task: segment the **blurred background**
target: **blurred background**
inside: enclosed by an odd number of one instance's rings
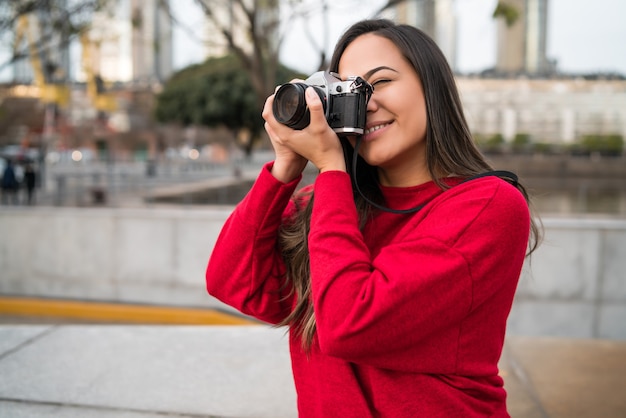
[[[348,26],[362,18],[383,17],[422,28],[438,42],[455,73],[468,121],[476,141],[495,167],[515,171],[530,190],[539,213],[550,228],[547,250],[537,260],[526,291],[530,299],[581,300],[576,315],[561,305],[547,304],[562,313],[541,333],[626,337],[626,329],[615,319],[626,312],[626,300],[620,260],[626,259],[624,235],[612,235],[626,219],[626,158],[623,151],[626,132],[626,3],[619,0],[420,0],[393,1],[261,0],[252,1],[186,0],[0,0],[0,172],[3,180],[0,213],[0,293],[4,295],[224,308],[203,293],[203,270],[220,227],[229,211],[244,196],[262,165],[273,157],[260,114],[265,99],[279,84],[326,68],[335,41]],[[519,330],[537,330],[520,310]],[[620,300],[602,311],[602,295]],[[584,326],[571,325],[566,319],[584,318]],[[314,170],[308,169],[304,183],[314,179]],[[553,269],[560,262],[567,271]]]
[[[496,165],[515,167],[537,190],[537,205],[542,210],[560,213],[595,213],[626,214],[623,182],[612,174],[600,182],[591,163],[600,158],[610,162],[594,166],[605,169],[622,157],[626,132],[626,54],[624,44],[626,29],[620,20],[626,13],[626,4],[617,0],[599,0],[591,4],[582,0],[517,0],[301,1],[99,0],[22,0],[0,2],[0,170],[11,160],[19,191],[3,193],[3,202],[76,206],[141,204],[162,201],[181,203],[234,203],[242,194],[234,185],[218,193],[199,186],[193,190],[160,187],[241,173],[241,165],[259,163],[270,158],[259,109],[277,84],[325,69],[335,41],[346,27],[358,19],[379,16],[421,27],[437,41],[455,71],[472,132],[481,147]]]

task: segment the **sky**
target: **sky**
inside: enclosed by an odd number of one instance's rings
[[[547,53],[549,58],[556,59],[560,70],[567,73],[604,72],[619,72],[626,75],[626,0],[549,0]],[[498,0],[455,0],[458,26],[457,63],[458,70],[465,73],[480,71],[494,66],[496,51],[496,25],[491,15]],[[335,42],[349,25],[360,19],[369,17],[385,0],[329,1],[329,20],[332,30],[326,43],[329,56]],[[305,23],[299,19],[292,23],[283,43],[280,56],[284,64],[306,73],[315,72],[317,65],[317,54],[301,29]],[[191,38],[179,28],[175,34],[175,65],[177,69],[202,60],[202,48],[198,38]],[[194,11],[193,0],[176,0],[176,12],[189,27],[201,27],[202,14]],[[321,21],[318,15],[310,20],[309,26],[314,29]],[[318,30],[317,44],[323,43]]]

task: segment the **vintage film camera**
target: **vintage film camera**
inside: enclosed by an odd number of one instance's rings
[[[329,125],[339,136],[359,135],[364,133],[366,120],[367,104],[374,88],[366,81],[360,77],[354,76],[349,77],[344,81],[338,78],[336,74],[328,72],[321,71],[313,74],[303,82],[281,85],[275,94],[273,105],[273,112],[277,121],[293,129],[300,130],[308,126],[310,122],[310,114],[305,99],[305,91],[307,87],[312,86],[322,101],[326,119]]]

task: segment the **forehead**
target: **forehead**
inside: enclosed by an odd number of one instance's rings
[[[369,33],[360,36],[350,43],[343,53],[339,62],[339,73],[342,78],[352,75],[363,75],[375,67],[386,66],[399,70],[406,68],[408,64],[395,44],[387,38]]]

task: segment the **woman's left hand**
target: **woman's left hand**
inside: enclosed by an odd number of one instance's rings
[[[310,124],[302,130],[294,130],[275,120],[272,110],[273,96],[266,103],[262,115],[266,122],[266,127],[273,133],[273,140],[290,149],[313,163],[321,172],[333,170],[346,171],[345,161],[341,144],[335,132],[331,129],[326,120],[321,100],[312,87],[307,87],[305,97],[310,113]]]

